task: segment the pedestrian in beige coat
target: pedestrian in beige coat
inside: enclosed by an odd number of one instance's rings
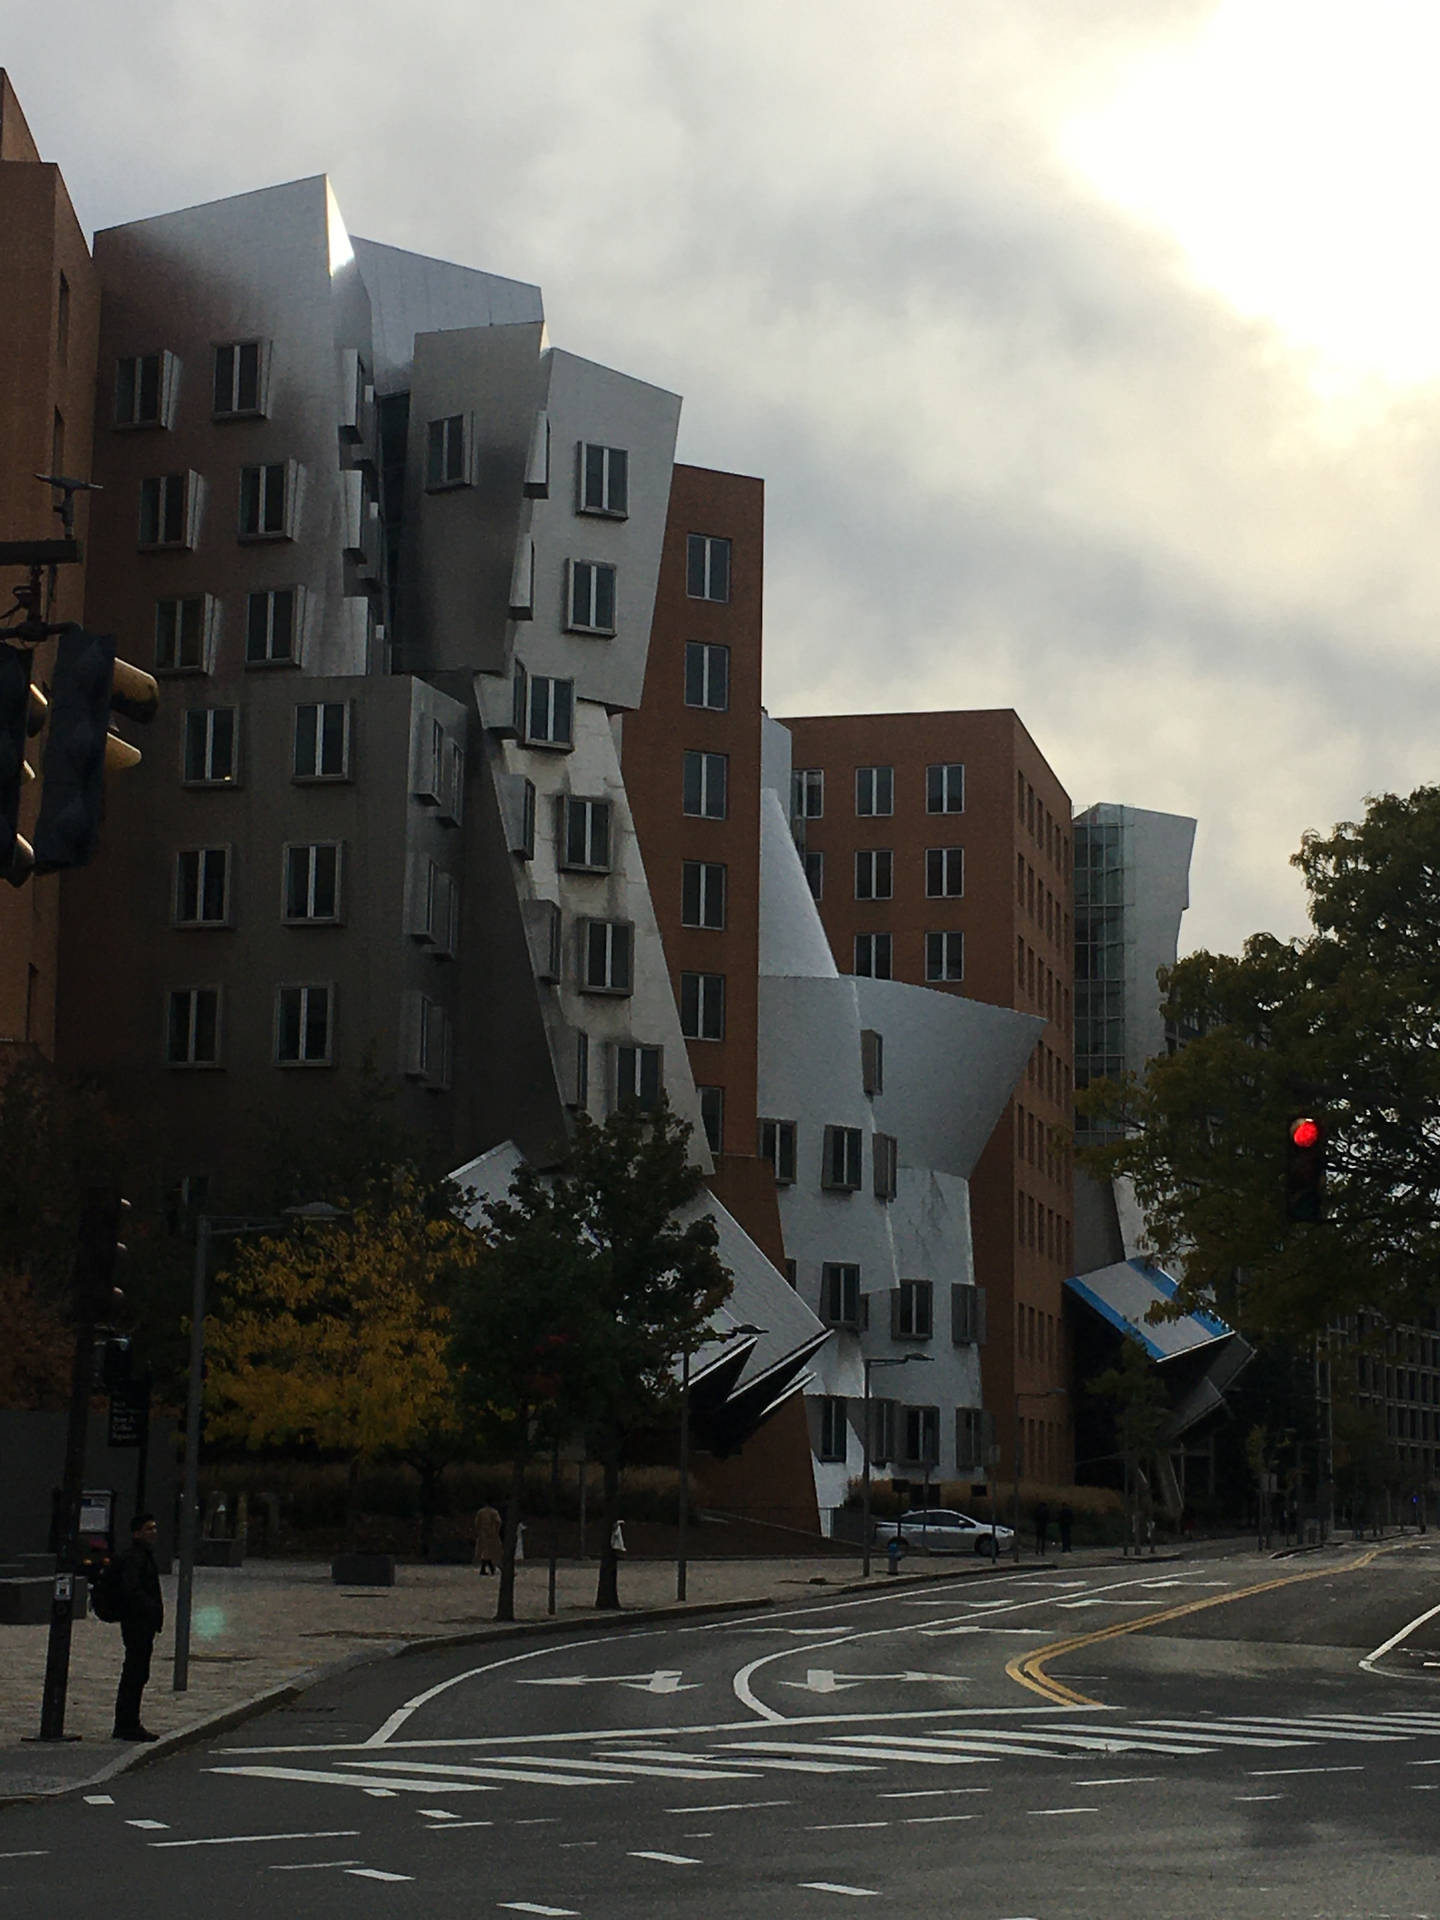
[[[475,1517],[475,1563],[481,1575],[496,1574],[503,1549],[501,1515],[491,1504],[487,1503],[479,1509]]]

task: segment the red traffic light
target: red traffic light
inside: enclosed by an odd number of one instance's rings
[[[1295,1146],[1302,1149],[1311,1149],[1318,1145],[1321,1139],[1321,1128],[1313,1118],[1303,1117],[1291,1122],[1290,1137]]]

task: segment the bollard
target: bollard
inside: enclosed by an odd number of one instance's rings
[[[903,1550],[902,1541],[897,1537],[890,1540],[887,1545],[887,1573],[893,1576],[898,1574]]]

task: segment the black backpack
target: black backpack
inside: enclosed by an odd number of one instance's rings
[[[95,1568],[86,1570],[90,1581],[90,1605],[95,1617],[104,1622],[117,1623],[122,1619],[124,1604],[121,1562],[116,1558],[106,1558]]]

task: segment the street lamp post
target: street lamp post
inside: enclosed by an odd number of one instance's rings
[[[690,1383],[691,1349],[688,1342],[682,1350],[682,1397],[680,1413],[679,1452],[679,1502],[677,1534],[676,1601],[686,1601],[688,1593],[688,1489],[690,1454]],[[743,1337],[758,1338],[769,1330],[747,1323],[740,1323],[713,1337],[716,1345]]]
[[[1069,1390],[1060,1386],[1042,1390],[1017,1391],[1014,1396],[1013,1483],[1012,1521],[1013,1527],[1012,1557],[1018,1566],[1020,1559],[1020,1510],[1021,1442],[1020,1407],[1022,1400],[1067,1396]]]
[[[322,1200],[286,1209],[282,1219],[246,1219],[219,1222],[202,1213],[196,1220],[186,1412],[186,1443],[178,1544],[176,1612],[172,1691],[187,1692],[193,1601],[193,1579],[198,1537],[198,1459],[204,1385],[204,1327],[211,1242],[218,1237],[238,1237],[248,1233],[273,1233],[282,1230],[292,1220],[332,1221],[346,1216]]]
[[[931,1363],[933,1357],[926,1354],[908,1353],[901,1357],[862,1356],[863,1393],[862,1404],[862,1577],[868,1578],[871,1572],[871,1384],[871,1368],[900,1366],[911,1363]]]

